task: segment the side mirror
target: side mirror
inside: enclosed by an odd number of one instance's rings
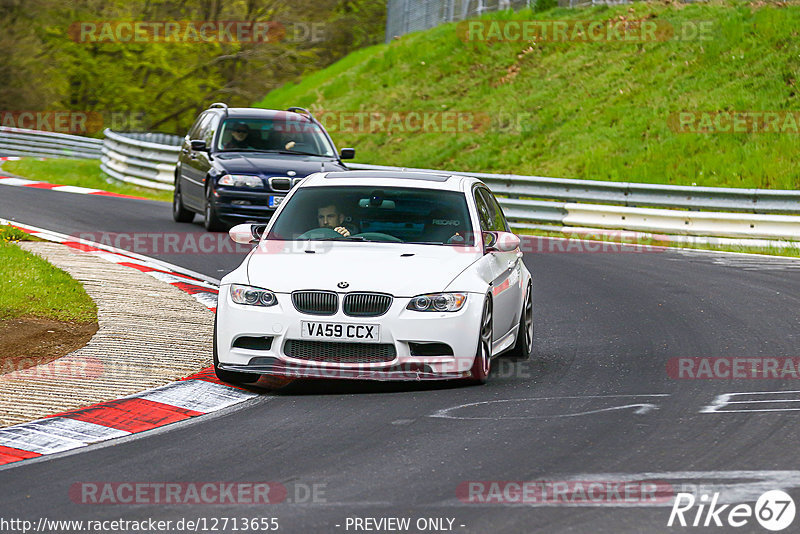
[[[510,232],[496,231],[498,232],[483,232],[484,250],[487,252],[497,251],[504,252],[510,252],[516,250],[520,245],[520,238],[514,234]]]
[[[207,149],[205,141],[201,140],[191,140],[190,142],[191,148],[192,150],[197,151],[207,151]]]
[[[340,152],[340,159],[344,160],[347,159],[353,159],[355,156],[355,149],[353,148],[342,148]]]
[[[258,242],[261,238],[266,228],[267,224],[239,224],[229,230],[229,237],[235,242],[241,244],[252,244]]]

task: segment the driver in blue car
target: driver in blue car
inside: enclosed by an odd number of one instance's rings
[[[346,217],[333,202],[332,203],[319,207],[317,211],[317,219],[320,228],[329,228],[339,233],[345,237],[349,237],[352,233],[344,226]]]

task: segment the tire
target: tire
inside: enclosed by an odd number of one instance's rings
[[[516,342],[512,350],[508,353],[510,357],[521,360],[525,360],[529,359],[533,347],[534,329],[532,296],[532,286],[530,283],[527,288],[526,295],[524,300],[518,329]]]
[[[487,382],[491,369],[492,332],[493,310],[493,304],[490,296],[487,296],[485,300],[479,330],[479,338],[476,353],[470,373],[470,379],[476,383],[483,384]]]
[[[173,196],[172,213],[174,222],[189,223],[193,221],[195,216],[195,213],[185,208],[182,201],[182,194],[180,188],[180,181],[176,176],[175,184],[175,188]]]
[[[208,187],[206,191],[206,198],[204,212],[205,217],[204,226],[207,231],[214,232],[224,231],[227,229],[225,224],[219,219],[213,205],[212,188]]]
[[[213,349],[213,365],[215,374],[219,380],[232,384],[243,384],[256,382],[261,376],[257,374],[222,370],[219,366],[217,343],[217,321],[215,316],[212,345]]]

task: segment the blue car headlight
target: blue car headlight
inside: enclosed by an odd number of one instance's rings
[[[260,188],[264,186],[262,179],[260,177],[251,175],[246,175],[226,174],[219,179],[218,184],[225,186]]]

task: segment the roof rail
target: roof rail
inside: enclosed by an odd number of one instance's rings
[[[228,106],[226,103],[222,102],[215,102],[215,103],[210,104],[209,109],[224,109],[225,115],[226,119],[228,115]]]
[[[307,115],[309,118],[313,119],[313,114],[312,116],[311,112],[304,108],[298,107],[289,107],[286,111],[293,112]]]

